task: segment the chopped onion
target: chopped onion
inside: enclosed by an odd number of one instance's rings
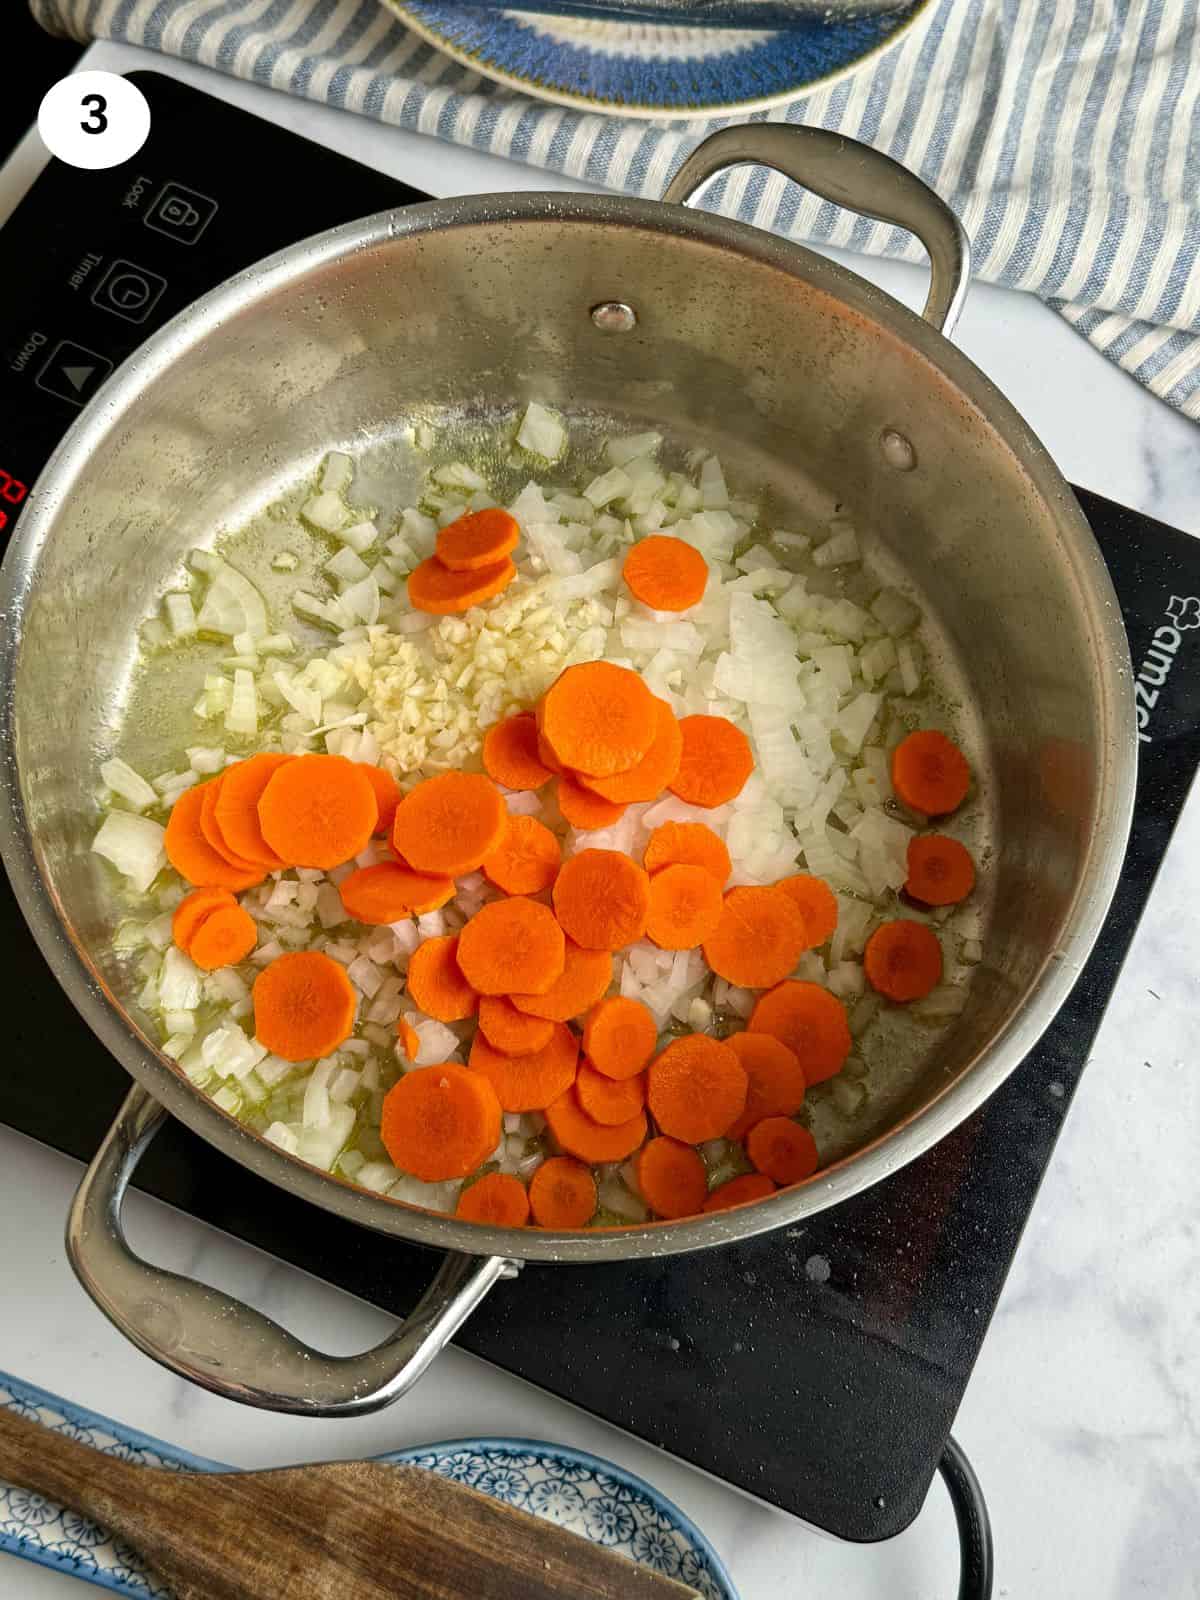
[[[244,735],[254,735],[258,730],[258,707],[256,686],[251,671],[239,667],[234,674],[233,694],[224,724],[229,732]]]
[[[219,558],[214,558],[217,564],[197,620],[199,630],[232,636],[245,633],[256,639],[265,636],[268,632],[265,604],[257,588],[237,570]]]
[[[559,419],[545,407],[533,400],[527,407],[516,436],[516,442],[523,449],[550,462],[556,461],[566,448],[567,440],[566,430]]]
[[[129,880],[130,886],[135,892],[144,893],[167,862],[163,844],[165,829],[152,820],[127,812],[111,812],[101,826],[92,843],[92,850],[107,859]]]
[[[350,513],[340,495],[331,491],[322,491],[305,502],[300,509],[300,514],[303,519],[323,532],[335,534],[348,523]]]
[[[164,599],[167,622],[173,636],[177,638],[191,637],[197,630],[197,620],[191,597],[188,593],[175,592],[167,594]]]
[[[153,787],[130,766],[120,758],[115,757],[100,765],[100,776],[111,791],[126,800],[137,810],[158,804],[158,796]]]

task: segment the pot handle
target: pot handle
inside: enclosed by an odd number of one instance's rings
[[[963,306],[970,278],[970,248],[965,232],[953,211],[928,185],[890,157],[866,145],[827,130],[792,124],[761,123],[727,127],[711,135],[685,160],[663,195],[664,202],[686,204],[709,178],[728,168],[750,164],[771,168],[827,200],[872,219],[909,230],[920,240],[930,258],[931,281],[922,317],[949,337]]]
[[[349,1357],[330,1356],[310,1348],[264,1315],[211,1287],[149,1264],[132,1251],[123,1233],[121,1211],[126,1188],[140,1158],[167,1116],[165,1111],[144,1089],[133,1087],[77,1190],[68,1220],[66,1242],[70,1261],[85,1290],[116,1327],[146,1354],[175,1373],[223,1397],[270,1410],[319,1417],[359,1414],[386,1407],[412,1387],[498,1280],[515,1275],[522,1263],[505,1258],[447,1254],[432,1284],[410,1316],[375,1348]]]

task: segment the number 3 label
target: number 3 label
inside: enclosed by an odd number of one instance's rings
[[[52,154],[71,166],[93,170],[109,169],[129,160],[143,146],[150,129],[150,108],[140,89],[121,75],[101,71],[81,71],[57,82],[44,96],[37,115],[40,136]]]

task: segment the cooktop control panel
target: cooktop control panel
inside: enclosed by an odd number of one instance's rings
[[[51,159],[2,229],[4,294],[0,299],[0,539],[7,535],[34,481],[68,427],[119,365],[151,335],[203,293],[240,270],[310,233],[428,196],[233,107],[221,105],[222,137],[214,142],[197,121],[214,101],[154,71],[130,74],[152,106],[151,132],[133,159],[107,171],[85,171]],[[306,207],[305,194],[320,195],[320,206]]]

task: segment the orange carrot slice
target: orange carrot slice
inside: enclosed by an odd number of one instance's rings
[[[518,1010],[507,997],[485,995],[480,998],[478,1020],[480,1032],[495,1051],[505,1055],[526,1055],[540,1050],[550,1043],[556,1025],[550,1020],[526,1014]]]
[[[716,931],[725,911],[720,883],[703,868],[674,863],[654,874],[650,881],[646,936],[661,948],[673,950],[692,949],[711,938]]]
[[[666,1220],[699,1213],[703,1209],[707,1196],[707,1175],[703,1160],[693,1147],[666,1136],[658,1136],[649,1140],[635,1156],[635,1172],[639,1191],[650,1210]]]
[[[506,893],[516,895],[536,894],[550,887],[557,875],[561,862],[561,847],[557,838],[545,825],[530,816],[510,816],[500,847],[483,861],[483,871],[491,882]]]
[[[551,1134],[564,1151],[590,1163],[606,1163],[623,1160],[644,1142],[648,1130],[645,1112],[639,1112],[627,1122],[610,1126],[598,1123],[584,1111],[573,1088],[545,1108],[545,1114]]]
[[[931,834],[911,840],[907,853],[907,878],[904,890],[914,899],[926,905],[939,906],[955,904],[966,898],[975,886],[975,865],[969,852],[959,841],[943,835]]]
[[[920,730],[909,735],[896,747],[892,757],[892,782],[897,795],[905,805],[918,812],[931,816],[945,815],[955,810],[966,797],[970,784],[970,769],[963,754],[953,742],[940,732],[933,730]]]
[[[653,831],[646,846],[643,861],[646,871],[652,875],[672,864],[699,866],[711,874],[723,886],[732,871],[731,859],[725,843],[712,829],[701,823],[670,822],[662,825]]]
[[[626,806],[605,799],[584,786],[579,780],[567,773],[559,778],[556,788],[557,803],[564,818],[572,827],[580,831],[591,831],[613,825],[624,814]]]
[[[258,802],[275,771],[296,757],[280,752],[264,752],[227,768],[222,775],[215,805],[215,820],[220,833],[232,851],[243,860],[277,870],[289,864],[270,848],[263,836],[258,814]]]
[[[469,1066],[486,1077],[492,1085],[505,1112],[541,1111],[570,1089],[575,1080],[578,1055],[578,1040],[566,1025],[554,1024],[550,1042],[539,1050],[521,1055],[508,1055],[495,1050],[481,1032],[477,1032],[470,1051]]]
[[[638,940],[644,934],[649,907],[650,880],[644,870],[624,854],[613,850],[586,849],[565,862],[553,887],[553,907],[564,932],[583,948],[613,951]]]
[[[331,1054],[348,1038],[354,1027],[357,996],[344,968],[323,952],[299,951],[279,956],[257,976],[252,992],[256,1039],[272,1053],[292,1062],[321,1059]]]
[[[370,867],[357,869],[342,881],[339,890],[343,906],[349,916],[368,925],[386,925],[438,909],[454,897],[456,887],[452,877],[419,873],[398,862],[382,862]]]
[[[602,1001],[589,1013],[583,1034],[584,1050],[592,1066],[599,1072],[614,1080],[631,1078],[643,1072],[654,1055],[659,1032],[653,1015],[643,1003],[629,997],[617,996]]]
[[[480,997],[463,974],[458,962],[459,935],[429,937],[414,951],[409,961],[406,980],[408,990],[418,1008],[428,1016],[445,1023],[463,1020],[475,1014]]]
[[[384,768],[367,763],[357,763],[370,783],[375,795],[378,813],[373,831],[375,835],[390,838],[395,811],[402,797],[401,791],[395,779]]]
[[[753,756],[747,737],[726,718],[694,714],[679,722],[683,746],[679,768],[669,787],[673,793],[686,802],[710,809],[730,801],[740,793],[753,769]]]
[[[201,829],[201,817],[206,797],[207,784],[198,784],[185,791],[174,803],[165,831],[164,848],[171,865],[186,881],[198,887],[221,887],[237,892],[261,883],[266,877],[266,868],[237,870],[207,842]]]
[[[748,1091],[748,1076],[736,1053],[723,1043],[705,1035],[695,1034],[674,1040],[653,1061],[648,1070],[647,1097],[649,1108],[660,1131],[692,1145],[723,1136],[744,1110]]]
[[[925,925],[909,919],[896,919],[881,925],[868,939],[864,952],[864,969],[867,979],[877,991],[898,1002],[910,1002],[924,997],[941,981],[943,970],[942,950],[936,935]]]
[[[740,988],[766,988],[779,982],[793,970],[806,946],[806,920],[789,895],[776,887],[738,886],[725,894],[721,916],[715,930],[703,941],[705,959],[716,974]]]
[[[229,890],[221,887],[210,887],[196,890],[186,896],[175,909],[172,918],[172,938],[177,947],[186,953],[192,939],[206,917],[218,908],[234,906],[238,903]]]
[[[261,870],[262,863],[240,857],[229,845],[222,833],[215,816],[216,803],[224,786],[225,778],[224,773],[204,784],[204,800],[200,815],[200,828],[205,839],[214,851],[225,859],[235,870],[248,873]]]
[[[712,1191],[702,1208],[705,1213],[717,1212],[765,1198],[776,1191],[776,1184],[765,1174],[755,1172],[734,1178]]]
[[[728,1131],[728,1138],[739,1140],[758,1122],[767,1117],[793,1115],[803,1103],[806,1090],[806,1079],[799,1058],[783,1041],[766,1032],[743,1031],[730,1036],[724,1041],[737,1055],[747,1073],[749,1082],[745,1110]]]
[[[413,609],[437,615],[459,614],[501,593],[517,574],[513,561],[506,557],[491,565],[468,571],[452,571],[434,556],[421,562],[410,574],[407,581],[408,600]]]
[[[513,791],[532,791],[540,788],[552,778],[554,772],[539,758],[537,721],[532,713],[521,713],[509,717],[488,729],[483,742],[482,757],[485,770],[495,783]]]
[[[603,777],[628,770],[639,762],[652,745],[658,726],[654,698],[638,673],[601,661],[568,667],[545,694],[538,712],[538,726],[560,763],[580,774]]]
[[[484,1077],[452,1062],[409,1071],[388,1091],[383,1104],[380,1135],[391,1161],[401,1170],[427,1183],[463,1178],[480,1166],[498,1145],[501,1127],[501,1109],[491,1086]]]
[[[747,1024],[747,1032],[769,1034],[779,1039],[793,1051],[802,1066],[806,1082],[810,1087],[835,1075],[840,1071],[851,1049],[851,1037],[844,1005],[838,998],[817,984],[789,979],[758,998]]]
[[[530,1207],[535,1223],[541,1227],[551,1229],[575,1229],[585,1227],[594,1214],[597,1204],[597,1190],[594,1176],[589,1167],[568,1157],[552,1157],[542,1163],[534,1173],[529,1190]]]
[[[462,928],[457,959],[466,978],[480,994],[504,995],[547,992],[563,971],[565,962],[565,943],[562,931],[548,907],[525,897],[516,896],[486,905]]]
[[[237,964],[246,958],[257,944],[257,928],[253,918],[242,906],[236,904],[214,908],[201,922],[191,939],[188,953],[195,965],[206,971]]]
[[[809,1131],[787,1117],[779,1116],[764,1119],[756,1124],[746,1137],[746,1151],[757,1170],[764,1173],[780,1186],[804,1181],[818,1169],[819,1159],[816,1143]]]
[[[698,604],[703,598],[709,575],[707,562],[697,549],[680,539],[664,535],[651,535],[641,539],[631,548],[624,561],[622,575],[627,586],[636,599],[653,610],[679,612]]]
[[[522,1227],[528,1222],[530,1213],[529,1197],[524,1185],[514,1175],[502,1173],[490,1173],[473,1183],[461,1193],[454,1214],[461,1219],[502,1227]]]
[[[452,571],[474,572],[494,565],[512,554],[519,540],[519,524],[506,510],[496,507],[465,514],[441,529],[436,539],[436,559]]]
[[[607,777],[580,777],[581,784],[606,800],[621,805],[655,800],[674,780],[678,772],[682,755],[683,737],[680,726],[670,706],[655,698],[656,730],[653,742],[644,757],[627,772]]]
[[[584,1013],[604,995],[612,981],[612,956],[606,951],[583,950],[570,939],[566,937],[563,972],[551,987],[542,994],[515,993],[510,997],[514,1006],[527,1015],[559,1022],[566,1022]]]
[[[806,932],[806,948],[816,948],[824,944],[836,930],[838,915],[837,897],[824,881],[810,874],[799,873],[779,881],[775,887],[787,895],[800,910],[805,922]]]
[[[423,781],[405,796],[396,809],[391,839],[396,852],[415,870],[458,877],[478,869],[501,844],[509,819],[501,794],[485,775],[452,771]]]
[[[644,1074],[617,1080],[600,1073],[585,1061],[579,1068],[575,1083],[580,1106],[595,1121],[603,1125],[610,1126],[627,1122],[645,1107],[645,1079]]]
[[[408,1060],[415,1063],[420,1046],[419,1036],[415,1028],[405,1019],[401,1018],[397,1023],[397,1031],[399,1047]]]
[[[328,870],[357,856],[370,840],[379,812],[373,787],[361,767],[340,756],[312,754],[300,756],[276,768],[258,800],[259,820],[265,842],[278,856],[296,866]]]

